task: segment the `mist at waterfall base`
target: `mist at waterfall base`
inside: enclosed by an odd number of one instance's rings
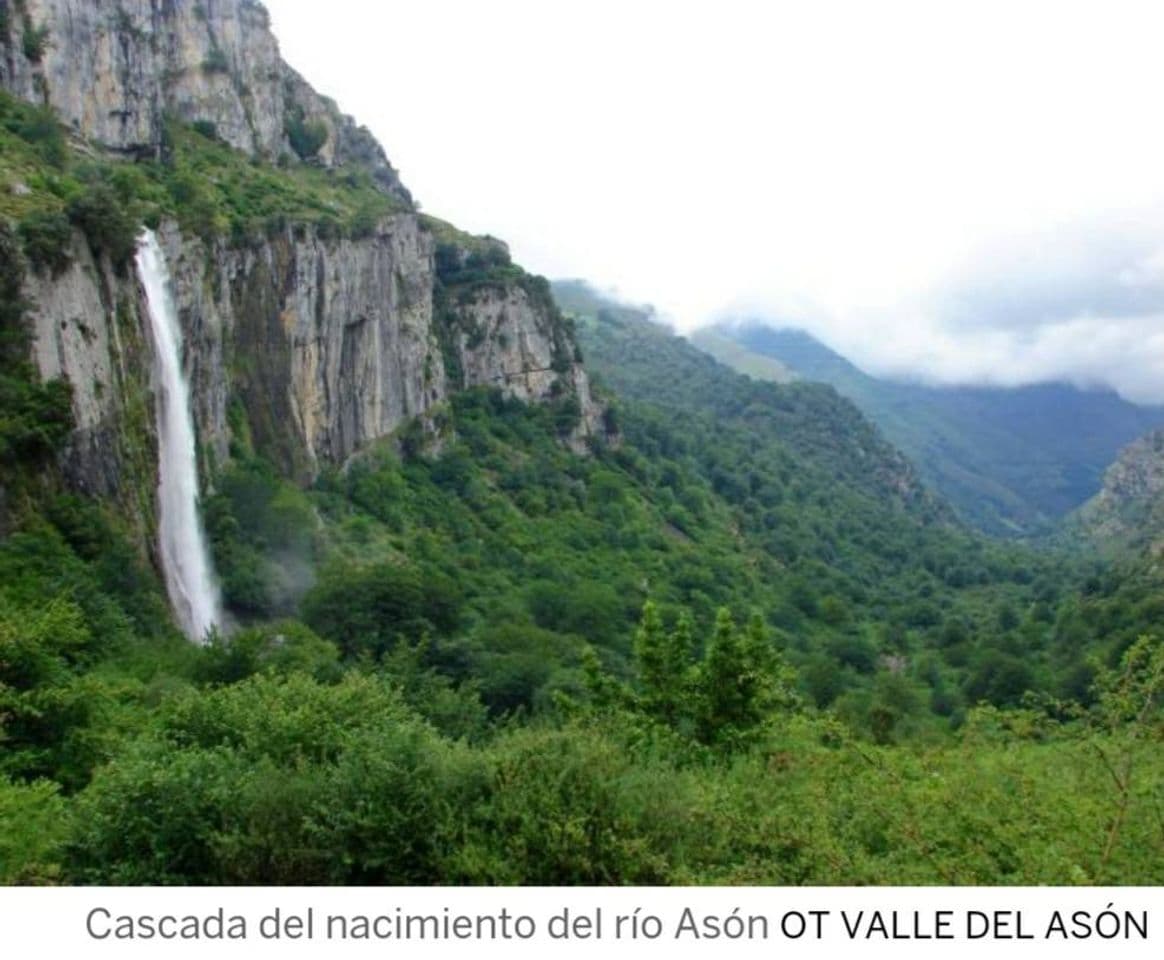
[[[222,624],[220,592],[214,577],[198,510],[198,480],[195,438],[188,385],[183,374],[181,357],[182,339],[165,256],[154,232],[146,229],[139,239],[136,257],[137,273],[144,289],[155,350],[156,406],[159,461],[158,477],[159,547],[168,596],[179,625],[190,639],[201,643]]]

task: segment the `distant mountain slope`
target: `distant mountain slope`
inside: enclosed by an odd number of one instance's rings
[[[804,379],[826,382],[854,401],[916,465],[923,478],[944,495],[966,520],[993,535],[1027,535],[1040,532],[1094,495],[1100,488],[1104,471],[1123,446],[1164,422],[1164,408],[1134,406],[1110,391],[1085,391],[1066,384],[1045,384],[1012,389],[977,387],[935,387],[882,380],[869,376],[806,333],[751,325],[720,327],[692,338],[695,343],[743,372],[763,377],[761,363],[775,361]],[[735,347],[731,354],[721,348],[725,340]]]
[[[784,452],[788,469],[793,467],[806,478],[817,474],[817,497],[833,490],[859,491],[899,510],[903,507],[919,520],[954,520],[949,508],[927,492],[913,468],[852,402],[825,385],[805,381],[779,385],[740,377],[634,307],[620,307],[591,293],[588,301],[585,284],[557,282],[552,287],[560,307],[578,321],[578,335],[589,367],[622,398],[665,407],[673,420],[679,414],[715,419],[722,440],[742,429],[753,450],[765,444]],[[734,486],[750,482],[745,476],[722,480]]]
[[[821,377],[805,377],[780,360],[753,352],[736,340],[729,334],[714,328],[705,328],[697,331],[688,338],[690,342],[722,363],[742,373],[755,378],[780,383],[789,383],[797,379],[823,380]]]

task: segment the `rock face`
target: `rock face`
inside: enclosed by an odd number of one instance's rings
[[[579,452],[585,449],[587,439],[603,434],[602,411],[591,396],[588,377],[577,357],[577,348],[555,308],[534,298],[520,285],[478,293],[456,308],[459,315],[455,336],[463,387],[496,386],[508,394],[528,402],[547,401],[571,392],[578,402],[578,425],[571,437],[571,444]]]
[[[7,11],[7,36],[0,35],[0,85],[26,100],[51,106],[74,130],[110,149],[131,153],[156,153],[163,144],[166,114],[184,121],[212,124],[217,136],[240,151],[272,161],[305,148],[290,133],[315,129],[323,140],[311,150],[310,159],[328,166],[358,163],[373,170],[380,185],[404,199],[409,197],[375,139],[312,89],[281,59],[265,8],[256,0],[1,0]]]
[[[159,232],[169,265],[184,338],[184,362],[192,391],[196,427],[206,468],[224,462],[230,451],[233,424],[244,423],[256,447],[288,473],[306,482],[325,464],[342,464],[358,449],[445,401],[454,385],[447,376],[434,315],[433,240],[412,213],[387,217],[370,238],[323,240],[313,232],[292,229],[256,247],[237,248],[184,237],[172,223]],[[25,287],[35,325],[34,357],[43,378],[62,376],[73,385],[77,431],[68,453],[69,472],[94,494],[113,495],[130,465],[148,462],[152,441],[148,324],[137,279],[97,262],[78,233],[70,265],[57,277],[29,272]],[[591,398],[587,377],[553,315],[531,303],[519,287],[477,299],[466,310],[480,326],[480,335],[457,334],[464,387],[490,385],[532,403],[573,394],[578,403],[578,426],[571,440],[577,449],[601,430],[601,411]],[[130,456],[119,438],[128,428],[146,445],[139,458]]]
[[[1101,492],[1079,510],[1077,521],[1084,535],[1104,551],[1116,553],[1146,550],[1157,556],[1164,552],[1164,429],[1149,434],[1126,447],[1106,472]]]
[[[157,465],[150,378],[152,350],[138,294],[105,263],[95,260],[79,232],[72,240],[69,265],[58,276],[31,272],[26,273],[25,293],[33,326],[33,346],[35,363],[43,379],[64,378],[72,386],[75,427],[65,454],[65,473],[74,487],[97,496],[118,497],[143,485],[130,481],[151,477]],[[151,512],[146,504],[137,503],[133,515]]]
[[[354,238],[288,223],[258,241],[202,240],[164,222],[159,233],[173,281],[203,472],[208,478],[227,457],[239,430],[287,473],[306,482],[325,464],[341,465],[360,448],[447,400],[450,390],[491,384],[527,401],[576,400],[577,425],[568,441],[580,452],[601,427],[601,409],[593,402],[568,324],[532,279],[507,262],[485,289],[436,310],[440,290],[433,222],[420,217],[376,141],[282,62],[262,5],[246,0],[0,0],[7,14],[0,83],[19,97],[51,105],[80,136],[121,154],[154,155],[163,144],[166,114],[213,126],[218,137],[261,161],[294,151],[315,165],[355,165],[404,207]],[[73,385],[77,428],[66,454],[66,470],[80,488],[125,500],[128,488],[151,490],[155,447],[150,376],[152,349],[142,291],[134,274],[95,257],[79,232],[72,242],[68,266],[54,275],[27,270],[25,289],[35,327],[34,358],[43,378],[63,377]],[[470,256],[456,245],[471,240],[442,224],[444,251],[458,264]]]
[[[225,298],[220,314],[230,337],[235,394],[248,413],[255,441],[295,471],[313,473],[320,463],[342,463],[361,446],[394,430],[409,418],[421,414],[447,397],[443,364],[432,321],[433,262],[431,238],[419,228],[416,216],[408,214],[385,219],[371,239],[326,243],[313,235],[284,235],[251,252],[218,251],[219,285]]]

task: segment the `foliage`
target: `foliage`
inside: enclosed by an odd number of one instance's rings
[[[53,883],[59,880],[59,846],[64,837],[67,823],[65,803],[59,794],[59,786],[49,781],[35,781],[31,783],[16,783],[0,777],[0,885]]]
[[[133,242],[140,224],[170,217],[207,239],[226,237],[237,243],[248,243],[294,229],[330,227],[337,237],[368,230],[368,224],[409,207],[404,201],[381,190],[370,171],[356,165],[342,172],[308,164],[280,168],[258,163],[221,141],[212,125],[205,123],[185,124],[171,119],[166,124],[162,159],[127,161],[89,150],[83,153],[71,149],[59,122],[51,110],[26,104],[0,91],[0,175],[26,185],[27,192],[0,191],[0,215],[23,219],[32,212],[64,213],[85,232],[96,252],[108,251],[115,264],[123,264],[133,252]]]
[[[364,567],[340,564],[322,571],[318,582],[303,600],[303,614],[306,621],[323,636],[335,642],[344,654],[350,656],[366,653],[378,658],[390,651],[401,639],[428,635],[447,636],[455,630],[460,620],[460,595],[453,580],[435,573],[426,574],[391,562]]]
[[[759,617],[753,617],[746,630],[742,631],[735,626],[730,611],[725,608],[718,611],[715,627],[696,681],[696,690],[700,707],[698,721],[699,734],[704,743],[734,749],[754,738],[776,705],[790,700],[786,685],[791,678],[779,666]]]
[[[269,464],[248,454],[237,456],[218,478],[216,492],[205,501],[206,530],[226,602],[242,616],[264,618],[289,615],[312,583],[316,548],[316,520],[312,505],[297,486],[280,478]]]
[[[681,614],[673,631],[666,631],[657,607],[652,601],[647,601],[643,609],[642,620],[635,635],[634,648],[635,662],[644,710],[669,725],[677,727],[688,710],[694,690],[693,661],[694,650],[691,619],[685,612]]]
[[[285,124],[285,133],[292,148],[301,160],[307,161],[316,157],[328,138],[328,130],[326,125],[320,121],[307,120],[302,107],[297,107],[289,111]]]
[[[20,221],[19,230],[25,255],[34,267],[56,274],[62,271],[70,261],[69,249],[72,241],[72,227],[68,218],[58,211],[40,210],[32,212]]]
[[[199,681],[210,684],[231,684],[260,673],[283,675],[301,673],[321,682],[337,681],[342,672],[339,662],[339,652],[335,645],[324,640],[303,624],[292,620],[268,623],[242,630],[228,637],[215,635],[201,651],[201,657],[193,675]]]
[[[695,342],[734,368],[762,379],[787,380],[791,373],[830,384],[855,403],[914,462],[925,479],[977,527],[998,536],[1021,536],[1040,532],[1098,492],[1102,474],[1122,447],[1164,422],[1164,408],[1132,405],[1113,392],[1080,390],[1065,384],[1045,384],[1002,390],[979,387],[940,387],[871,378],[804,332],[746,326],[699,333]]]
[[[22,50],[25,56],[31,63],[40,64],[48,48],[50,37],[50,27],[46,24],[35,26],[26,18],[22,35]]]
[[[304,489],[262,458],[233,403],[231,460],[216,466],[204,512],[234,629],[197,648],[176,632],[141,535],[105,503],[64,490],[54,463],[70,425],[67,387],[40,383],[30,365],[24,263],[60,270],[68,222],[108,264],[126,263],[138,223],[169,215],[217,242],[289,238],[310,225],[334,243],[400,208],[360,175],[253,163],[202,131],[172,123],[162,161],[127,162],[55,152],[63,134],[34,109],[0,97],[0,164],[30,192],[1,195],[0,256],[0,737],[0,881],[85,883],[676,883],[1162,883],[1161,798],[1159,574],[1149,567],[1094,569],[1056,554],[987,541],[963,529],[854,406],[826,387],[756,383],[722,368],[636,311],[573,293],[573,319],[547,306],[558,368],[572,363],[575,331],[606,390],[617,389],[619,440],[579,457],[559,441],[579,413],[569,394],[529,406],[488,388],[464,391]],[[545,307],[550,288],[513,265],[503,245],[426,219],[436,245],[438,335],[468,335],[461,306],[496,284]]]
[[[160,715],[157,725],[102,774],[85,796],[69,856],[72,869],[89,880],[123,883],[193,883],[205,881],[247,883],[434,883],[455,829],[456,810],[479,790],[481,777],[471,754],[446,743],[408,711],[386,683],[352,675],[336,685],[322,686],[298,675],[283,679],[259,677],[205,695],[176,698]],[[167,810],[162,823],[150,811]]]
[[[117,268],[125,268],[135,253],[137,244],[138,220],[132,199],[124,183],[111,180],[98,173],[86,183],[84,190],[69,203],[67,210],[69,220],[84,233],[95,255],[106,253]]]
[[[1119,843],[1131,809],[1146,802],[1159,804],[1159,784],[1143,783],[1143,769],[1146,751],[1157,751],[1164,738],[1164,644],[1155,636],[1143,635],[1127,649],[1117,670],[1104,670],[1096,680],[1097,702],[1091,719],[1096,732],[1090,742],[1103,769],[1109,776],[1114,792],[1112,815],[1099,864],[1102,869],[1107,869]]]

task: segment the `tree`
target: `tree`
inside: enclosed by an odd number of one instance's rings
[[[648,713],[673,726],[678,724],[689,705],[689,675],[692,651],[692,631],[690,617],[684,612],[680,617],[673,632],[666,632],[654,601],[647,601],[643,609],[642,619],[634,640],[634,651],[641,690],[641,703]]]
[[[1103,670],[1094,685],[1099,700],[1091,718],[1095,732],[1091,738],[1092,745],[1115,790],[1115,808],[1111,817],[1100,861],[1100,867],[1106,869],[1117,845],[1138,787],[1138,770],[1146,750],[1155,750],[1164,733],[1164,722],[1161,718],[1161,705],[1164,700],[1164,645],[1154,636],[1141,636],[1125,651],[1118,670]]]
[[[717,614],[714,632],[698,676],[701,704],[700,737],[705,743],[733,747],[753,735],[767,717],[774,700],[775,679],[771,672],[772,659],[761,622],[756,617],[743,634],[736,627],[729,610],[721,608]]]

